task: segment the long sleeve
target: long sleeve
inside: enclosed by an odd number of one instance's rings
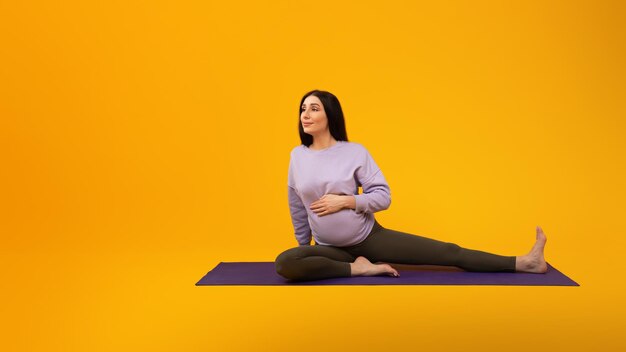
[[[295,190],[295,183],[293,165],[293,152],[290,159],[288,174],[288,199],[291,218],[294,229],[295,237],[300,246],[306,245],[310,245],[312,233],[308,219],[308,215],[306,209],[302,200]]]
[[[288,195],[291,218],[294,229],[297,242],[301,245],[310,245],[312,235],[305,206],[293,187],[288,186]]]
[[[356,173],[357,184],[361,185],[363,190],[362,194],[355,195],[356,209],[354,210],[358,213],[368,212],[372,213],[390,208],[391,200],[390,189],[382,172],[369,153],[365,149],[362,165],[357,168]]]

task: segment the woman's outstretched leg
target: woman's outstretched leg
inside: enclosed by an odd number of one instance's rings
[[[456,266],[469,271],[479,271],[494,272],[498,271],[511,272],[519,271],[536,272],[545,272],[545,260],[543,260],[543,248],[545,244],[545,236],[539,227],[537,233],[537,242],[528,255],[519,257],[498,255],[482,251],[464,248],[455,244],[392,230],[381,227],[377,230],[372,232],[365,241],[354,246],[342,248],[355,256],[364,256],[372,262],[380,262],[404,264],[418,264]]]

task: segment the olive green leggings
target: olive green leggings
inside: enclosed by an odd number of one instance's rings
[[[481,251],[463,248],[453,243],[444,242],[424,237],[387,229],[375,221],[374,227],[366,239],[358,244],[346,247],[336,247],[316,244],[315,246],[301,246],[288,249],[277,256],[275,263],[277,273],[287,279],[299,281],[351,276],[351,270],[350,263],[354,262],[358,256],[363,256],[373,263],[380,262],[402,264],[455,266],[468,271],[495,272],[515,272],[516,256],[502,256]]]

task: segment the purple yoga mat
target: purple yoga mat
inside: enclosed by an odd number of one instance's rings
[[[581,286],[569,278],[549,264],[547,272],[543,274],[521,273],[503,273],[468,272],[455,267],[439,266],[391,264],[399,273],[400,277],[382,276],[363,276],[294,282],[286,279],[276,273],[274,262],[221,262],[196,283],[196,286],[213,285],[286,285],[291,286],[314,285],[510,285],[533,286]]]

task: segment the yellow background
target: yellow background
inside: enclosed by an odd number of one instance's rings
[[[626,8],[623,1],[498,1],[208,2],[202,1],[0,2],[0,113],[1,349],[7,351],[194,351],[491,350],[498,351],[624,349],[625,309],[623,305],[626,195],[625,80]],[[546,260],[582,285],[578,287],[412,286],[251,287],[247,286],[197,287],[193,284],[221,261],[273,261],[280,252],[296,245],[287,205],[286,182],[290,149],[299,144],[296,111],[302,94],[312,89],[329,90],[341,100],[350,140],[366,146],[390,182],[392,207],[376,215],[382,226],[506,255],[524,255],[535,241],[535,225],[541,225],[548,236]]]

